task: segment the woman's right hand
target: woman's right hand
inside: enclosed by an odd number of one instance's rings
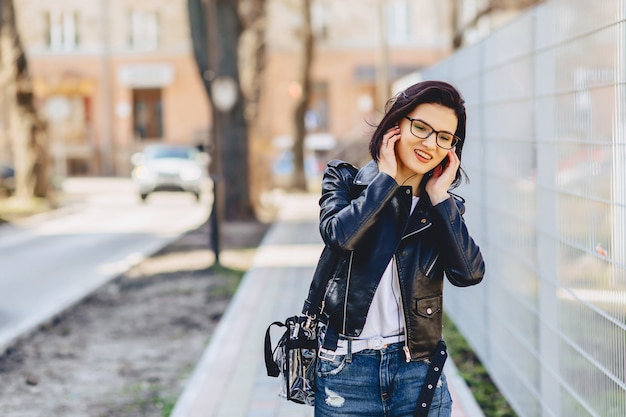
[[[389,175],[396,180],[397,170],[397,162],[395,150],[395,145],[398,140],[400,140],[401,135],[399,126],[395,125],[388,130],[383,136],[383,140],[381,142],[381,146],[378,163],[379,172],[383,172]]]

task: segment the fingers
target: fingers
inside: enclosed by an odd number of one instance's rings
[[[459,159],[457,154],[456,153],[456,148],[453,148],[448,151],[449,162],[448,166],[454,168],[454,173],[459,168],[460,164],[460,159]]]
[[[398,125],[392,127],[384,134],[381,146],[382,149],[389,148],[393,148],[394,144],[401,138],[400,129]]]
[[[395,152],[395,144],[400,138],[400,130],[398,126],[393,126],[384,134],[381,142],[380,155],[378,163],[380,171],[386,173],[395,179],[397,172],[397,164]]]
[[[449,157],[450,155],[450,160],[457,161],[455,162],[460,162],[460,161],[457,154],[456,153],[456,147],[454,147],[448,151]]]

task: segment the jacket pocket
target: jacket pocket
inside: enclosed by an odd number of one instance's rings
[[[414,299],[410,318],[411,324],[409,337],[411,338],[410,347],[412,353],[425,357],[431,356],[437,344],[442,337],[443,319],[442,304],[443,298],[441,294],[431,296],[418,299]]]
[[[440,312],[442,308],[442,298],[443,297],[440,295],[429,297],[415,300],[415,313],[419,316],[426,318],[432,318]]]

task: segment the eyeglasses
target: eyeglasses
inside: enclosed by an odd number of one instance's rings
[[[460,140],[460,138],[451,133],[443,131],[436,131],[434,128],[424,121],[420,119],[415,119],[405,116],[411,123],[410,128],[411,133],[418,138],[423,139],[428,139],[434,132],[436,135],[436,144],[440,147],[447,150],[452,149]]]

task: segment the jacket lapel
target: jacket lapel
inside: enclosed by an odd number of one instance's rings
[[[430,220],[426,217],[424,212],[420,208],[422,201],[419,202],[414,212],[410,217],[408,216],[411,205],[411,199],[409,198],[407,204],[399,202],[407,200],[403,198],[410,187],[400,187],[400,190],[394,198],[398,206],[398,210],[397,214],[402,218],[408,218],[407,226],[403,234],[403,238],[424,228],[430,227]],[[367,187],[379,172],[378,166],[376,162],[372,160],[358,171],[354,179],[353,183],[358,191],[357,195],[366,187]],[[419,209],[421,213],[417,215]]]

